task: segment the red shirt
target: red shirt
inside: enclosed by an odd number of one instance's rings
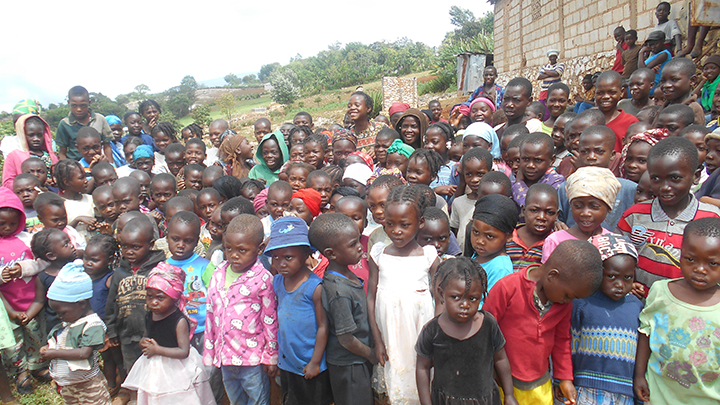
[[[616,136],[616,141],[614,150],[618,153],[622,153],[623,144],[622,142],[627,130],[630,125],[639,121],[635,116],[626,113],[622,110],[617,110],[621,112],[616,118],[605,124],[608,128],[612,129]]]
[[[505,348],[511,367],[513,377],[524,382],[533,382],[542,377],[549,369],[549,359],[552,355],[553,367],[553,378],[563,380],[573,380],[570,327],[572,311],[572,303],[563,304],[553,303],[548,312],[541,318],[539,312],[534,303],[533,294],[536,283],[527,278],[527,270],[538,265],[533,265],[502,278],[493,286],[482,308],[494,315],[506,340]]]
[[[616,57],[613,65],[612,70],[622,74],[624,69],[624,66],[622,62],[622,51],[629,49],[629,47],[624,41],[619,45],[621,46],[622,50],[616,48]]]

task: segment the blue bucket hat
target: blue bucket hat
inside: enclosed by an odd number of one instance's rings
[[[56,278],[48,290],[47,294],[47,298],[52,300],[71,303],[89,299],[93,296],[92,281],[90,277],[84,270],[83,261],[78,259],[63,266]]]
[[[311,245],[308,238],[308,227],[304,220],[297,217],[281,217],[272,224],[270,238],[264,253],[267,256],[271,256],[270,252],[276,249],[295,246],[308,246],[312,251],[316,251]]]

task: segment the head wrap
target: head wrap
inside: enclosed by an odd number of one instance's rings
[[[359,150],[354,152],[353,152],[349,155],[355,155],[360,157],[365,163],[368,167],[373,168],[374,164],[372,157],[367,153],[363,151]]]
[[[185,273],[181,268],[169,264],[165,262],[161,262],[149,273],[146,284],[146,288],[156,289],[164,293],[174,300],[177,307],[184,315],[190,323],[190,336],[191,338],[198,322],[190,318],[186,310],[187,300],[183,294],[185,279]]]
[[[114,125],[118,124],[122,125],[122,120],[121,122],[120,118],[115,115],[109,115],[105,116],[105,118],[108,123],[108,125]]]
[[[490,152],[494,159],[498,159],[501,158],[500,143],[494,129],[486,123],[482,122],[475,122],[468,126],[463,134],[463,139],[469,136],[476,136],[485,140],[491,144]]]
[[[292,198],[297,198],[301,199],[308,208],[313,216],[314,217],[320,215],[321,200],[321,196],[319,192],[314,189],[310,188],[305,188],[297,191],[293,193]]]
[[[712,55],[708,57],[707,57],[703,64],[703,68],[706,65],[711,63],[717,65],[719,68],[720,66],[720,55]]]
[[[141,158],[145,158],[150,157],[154,158],[154,153],[152,147],[148,145],[139,145],[135,150],[133,154],[133,160],[136,161]]]
[[[517,206],[510,198],[500,194],[490,194],[482,197],[476,201],[473,216],[473,220],[478,220],[499,230],[507,234],[512,234],[519,219],[519,215]]]
[[[268,188],[265,188],[259,192],[255,197],[253,201],[253,203],[254,209],[256,213],[263,207],[267,204],[266,203],[268,192]]]
[[[388,154],[394,153],[398,153],[408,158],[411,156],[415,149],[412,147],[403,143],[403,141],[399,139],[395,139],[387,150]]]
[[[351,142],[357,146],[357,137],[353,131],[343,128],[339,128],[334,131],[332,137],[332,145],[338,141],[343,140],[347,140]]]
[[[84,270],[83,262],[80,258],[64,265],[47,291],[47,298],[52,300],[71,303],[89,299],[93,296],[92,280]]]
[[[389,115],[392,115],[396,113],[403,113],[412,107],[409,104],[400,102],[396,102],[391,105],[391,106],[388,111]]]
[[[558,56],[559,56],[559,50],[554,49],[550,49],[552,50],[547,51],[547,57],[549,57],[553,55]]]
[[[14,106],[12,114],[14,115],[19,114],[23,115],[26,114],[34,114],[36,115],[40,113],[40,109],[37,102],[32,99],[26,99],[20,101]]]
[[[565,187],[567,196],[569,201],[579,197],[595,197],[606,203],[610,210],[613,209],[616,197],[621,187],[620,183],[609,169],[605,168],[591,166],[578,168],[574,173],[567,178]]]
[[[601,259],[604,261],[614,256],[621,254],[626,254],[632,256],[637,262],[638,258],[638,254],[634,245],[624,236],[612,233],[605,234],[596,235],[590,238],[589,242],[593,244],[599,251],[601,255]]]
[[[473,105],[479,102],[482,102],[486,104],[490,107],[493,112],[497,110],[494,104],[489,98],[482,96],[476,98],[471,102],[470,106],[470,110],[472,110]]]
[[[52,164],[57,162],[53,148],[53,137],[48,123],[41,117],[35,114],[24,114],[18,118],[18,119],[15,123],[15,129],[18,142],[22,151],[29,151],[25,130],[25,125],[28,119],[33,118],[33,120],[40,120],[44,126],[44,139],[43,144],[44,148],[49,154],[51,158],[50,161],[45,162],[48,167],[48,173],[51,173],[50,167]]]
[[[422,138],[426,131],[428,124],[428,120],[426,115],[420,110],[411,108],[411,109],[406,110],[396,123],[395,128],[399,133],[403,121],[408,117],[411,116],[417,119],[418,121],[420,131],[418,137],[417,143],[420,145],[422,144]]]
[[[653,146],[663,139],[667,138],[669,135],[669,131],[664,128],[659,128],[655,129],[650,129],[642,133],[637,134],[631,137],[628,141],[626,145],[624,145],[621,154],[621,158],[619,164],[620,170],[623,177],[625,176],[625,172],[624,165],[627,155],[629,148],[633,142],[638,141],[642,141],[647,143]]]
[[[290,216],[278,218],[272,225],[269,241],[264,253],[267,256],[271,256],[271,252],[276,249],[297,246],[306,246],[313,250],[308,238],[308,227],[305,221],[297,217]]]
[[[342,179],[344,180],[347,178],[357,181],[363,185],[367,185],[368,181],[372,175],[373,171],[369,167],[364,164],[359,163],[355,163],[347,166],[345,169]]]
[[[457,108],[459,112],[459,113],[469,118],[471,109],[470,108],[470,104],[466,102],[464,102],[454,106],[451,110],[451,115]]]
[[[719,127],[712,132],[705,135],[705,139],[704,137],[705,142],[707,142],[712,139],[716,140],[720,140],[720,127]]]
[[[367,184],[370,185],[379,177],[383,175],[391,175],[396,177],[400,179],[403,185],[407,185],[408,184],[404,177],[402,173],[396,166],[391,169],[385,168],[381,168],[378,170],[374,171],[372,175],[368,180]]]
[[[231,164],[232,170],[232,174],[234,177],[241,178],[247,176],[249,170],[245,167],[244,163],[236,153],[237,149],[243,140],[245,139],[243,135],[236,135],[238,134],[228,136],[223,140],[219,148],[219,155],[223,157],[223,162],[227,164]]]

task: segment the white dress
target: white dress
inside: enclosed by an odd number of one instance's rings
[[[434,317],[434,306],[430,288],[429,276],[430,268],[437,257],[437,250],[431,245],[423,247],[424,256],[399,257],[383,253],[387,245],[383,242],[378,242],[372,247],[371,256],[379,268],[379,275],[375,306],[375,317],[389,357],[382,372],[378,377],[383,377],[390,404],[419,404],[415,374],[416,360],[415,344],[423,326]],[[382,386],[382,380],[376,386]]]

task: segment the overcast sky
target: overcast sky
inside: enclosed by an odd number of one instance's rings
[[[10,111],[15,102],[25,98],[35,98],[45,106],[63,101],[70,86],[82,85],[92,92],[100,92],[111,97],[130,92],[139,84],[147,84],[154,93],[179,84],[184,75],[193,75],[197,81],[213,79],[231,73],[257,72],[263,64],[278,62],[285,64],[298,53],[304,57],[313,56],[333,43],[392,41],[404,37],[436,47],[452,27],[448,12],[452,5],[470,9],[478,17],[493,8],[485,0],[453,0],[449,2],[366,0],[361,2],[333,1],[302,2],[297,0],[249,1],[204,0],[191,2],[134,0],[121,1],[70,1],[40,0],[34,2],[5,4],[0,33],[5,43],[0,59],[0,110]]]

